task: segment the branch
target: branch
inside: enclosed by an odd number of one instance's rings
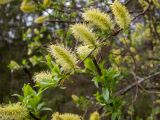
[[[49,20],[45,22],[52,22],[65,23],[78,23],[82,21],[73,21],[61,20]]]
[[[160,58],[155,58],[149,57],[146,59],[156,61],[160,61]]]
[[[148,6],[144,11],[133,18],[132,21],[136,20],[136,18],[137,18],[142,15],[143,15],[149,10],[150,6],[150,4],[148,2],[149,5]]]
[[[96,46],[82,61],[79,62],[81,63],[78,63],[79,65],[83,62],[89,57],[90,57],[90,55],[96,50]]]
[[[98,74],[98,75],[102,76],[102,73],[100,68],[95,58],[93,56],[93,62],[97,70]]]
[[[156,72],[156,73],[150,75],[146,77],[142,78],[128,86],[123,89],[120,90],[114,95],[118,96],[119,95],[123,95],[133,88],[138,84],[140,84],[147,80],[155,77],[159,75],[160,75],[160,72]]]

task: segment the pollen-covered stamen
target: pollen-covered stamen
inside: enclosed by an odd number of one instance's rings
[[[113,23],[109,15],[105,13],[100,11],[101,10],[95,9],[88,9],[90,10],[86,10],[84,14],[83,12],[83,16],[84,20],[90,22],[95,25],[99,28],[103,30],[111,30],[113,27]]]
[[[97,42],[96,44],[96,39],[97,37],[96,36],[87,25],[83,24],[76,24],[71,26],[71,30],[75,38],[81,41],[86,45],[89,45],[96,46]]]
[[[61,114],[57,112],[52,115],[52,120],[83,120],[80,118],[82,117],[76,114],[68,113]]]
[[[123,29],[127,28],[131,22],[131,17],[128,11],[125,6],[121,4],[118,0],[114,0],[116,1],[111,5],[111,9],[115,17],[116,23]]]
[[[79,47],[78,46],[76,51],[79,56],[79,57],[83,59],[86,58],[92,52],[92,54],[93,56],[96,56],[99,52],[100,51],[100,48],[97,48],[96,50],[93,46],[85,45],[85,46],[79,46]],[[95,49],[95,50],[94,49]],[[93,50],[94,50],[94,51]],[[93,52],[92,51],[93,51]]]
[[[51,54],[55,59],[57,63],[61,66],[62,66],[65,71],[71,71],[73,70],[78,66],[76,65],[78,61],[77,60],[76,56],[69,50],[65,48],[61,45],[50,45],[49,48],[49,50]]]
[[[34,81],[36,82],[36,86],[38,86],[42,88],[42,87],[46,87],[50,86],[55,87],[57,86],[59,81],[55,79],[54,78],[52,73],[48,71],[43,71],[36,73],[33,77]]]
[[[3,120],[22,120],[26,119],[28,115],[28,111],[26,107],[25,107],[19,103],[13,103],[15,104],[10,104],[6,105],[2,106],[4,105],[0,106],[0,119]]]
[[[36,73],[33,78],[36,82],[40,82],[40,81],[52,79],[52,74],[50,72],[46,71],[41,71],[43,72]]]
[[[43,6],[46,8],[50,6],[52,1],[50,0],[43,0]]]
[[[21,4],[20,9],[24,12],[28,13],[33,12],[36,10],[36,6],[35,6],[34,2],[30,1],[28,3],[28,0],[23,0]]]
[[[48,20],[49,17],[47,16],[38,16],[40,17],[36,18],[34,22],[39,24],[42,23],[43,23]]]
[[[90,115],[90,119],[88,120],[100,120],[100,116],[98,112],[96,111],[94,112]]]

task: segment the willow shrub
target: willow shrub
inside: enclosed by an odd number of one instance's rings
[[[92,76],[92,80],[91,80],[97,89],[96,93],[92,96],[93,101],[91,101],[87,98],[83,97],[79,97],[75,95],[72,95],[73,100],[76,104],[80,106],[84,105],[83,108],[87,110],[88,104],[97,105],[104,111],[100,114],[98,110],[90,114],[89,120],[99,120],[104,117],[114,120],[122,119],[122,108],[124,104],[123,98],[116,94],[117,86],[120,81],[122,77],[120,70],[116,65],[121,64],[122,60],[122,56],[109,56],[112,64],[108,67],[105,66],[106,63],[105,58],[98,61],[99,54],[103,51],[106,46],[111,46],[115,42],[112,36],[121,31],[123,32],[124,36],[127,36],[130,25],[132,21],[132,17],[129,13],[125,6],[117,0],[115,2],[110,5],[111,13],[106,13],[94,8],[85,10],[85,11],[82,15],[83,23],[78,23],[71,25],[69,30],[71,31],[78,44],[74,49],[65,46],[64,43],[50,44],[47,49],[48,53],[46,56],[46,63],[49,68],[47,71],[43,71],[35,74],[33,78],[35,82],[35,85],[38,90],[39,91],[35,91],[29,84],[23,86],[23,95],[19,95],[15,94],[19,98],[19,102],[21,102],[22,107],[18,104],[9,105],[5,106],[1,106],[0,111],[0,117],[3,118],[7,117],[9,120],[17,116],[21,116],[16,120],[25,119],[45,119],[47,116],[40,116],[40,112],[44,110],[52,110],[45,107],[42,101],[42,93],[46,90],[52,88],[59,87],[64,89],[63,81],[67,81],[71,75],[84,73]],[[84,119],[83,116],[70,113],[66,113],[62,114],[57,112],[52,114],[52,120],[79,120]],[[23,0],[20,8],[23,12],[30,13],[35,12],[37,9],[35,1],[29,0]],[[49,16],[41,16],[35,19],[35,23],[42,23],[49,20]],[[44,9],[49,7],[52,1],[48,0],[44,0],[41,6]],[[112,53],[117,54],[121,53],[121,49],[112,49]],[[124,38],[120,38],[120,42],[124,43],[129,41],[125,37]],[[134,47],[129,48],[132,53],[136,52]],[[19,110],[24,111],[23,113],[18,113],[20,112],[15,110],[19,107]],[[126,60],[131,61],[129,57],[123,59]],[[135,56],[134,55],[135,59],[139,59],[139,56]],[[19,105],[14,108],[12,108],[14,105]],[[80,66],[83,62],[84,67]],[[154,0],[154,4],[156,4],[156,0]],[[113,17],[110,17],[112,13]],[[11,116],[10,118],[7,116]]]

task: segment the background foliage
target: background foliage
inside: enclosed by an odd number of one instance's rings
[[[96,87],[91,80],[93,76],[89,74],[95,73],[92,61],[88,59],[83,63],[88,72],[87,74],[77,74],[70,77],[68,81],[64,81],[63,86],[48,90],[44,92],[42,98],[41,90],[34,87],[34,82],[33,77],[35,73],[48,70],[50,67],[50,57],[47,50],[48,45],[58,42],[73,49],[74,50],[78,43],[69,29],[70,25],[77,23],[83,23],[82,14],[86,9],[93,8],[99,8],[100,10],[113,16],[109,6],[114,1],[104,0],[83,0],[62,0],[52,1],[50,5],[43,6],[43,1],[32,0],[32,2],[36,4],[36,10],[28,12],[22,9],[22,1],[17,0],[13,0],[5,4],[1,4],[0,7],[0,85],[0,103],[16,102],[19,97],[19,101],[29,101],[31,106],[27,106],[33,108],[35,115],[39,117],[45,114],[51,115],[52,113],[57,111],[62,112],[66,112],[77,113],[87,118],[91,112],[98,111],[100,114],[102,110],[98,105],[92,108],[92,98],[93,94],[102,105],[109,99],[107,94],[96,93]],[[116,30],[109,36],[102,32],[98,32],[98,35],[104,39],[109,39],[110,44],[102,48],[102,52],[96,58],[99,62],[100,67],[103,72],[101,77],[104,78],[109,75],[114,76],[116,82],[116,78],[118,75],[118,84],[113,91],[118,91],[117,93],[123,96],[123,101],[114,99],[117,105],[115,109],[120,109],[119,104],[124,104],[122,114],[125,119],[139,120],[144,119],[154,120],[159,119],[159,72],[159,65],[160,57],[159,59],[160,29],[160,4],[158,0],[124,0],[122,2],[128,9],[132,17],[132,22],[128,29],[121,30],[117,25]],[[100,76],[96,76],[93,78],[95,85],[99,84]],[[111,69],[106,70],[106,68],[112,67],[121,73],[117,73]],[[49,17],[36,19],[40,16],[47,16]],[[104,93],[108,93],[108,89],[103,89]],[[54,68],[57,70],[57,65],[53,64]],[[112,111],[112,106],[106,108]],[[41,114],[39,110],[45,110]],[[136,83],[140,80],[143,80],[138,84]],[[115,85],[112,82],[110,86]],[[30,98],[24,96],[26,96],[33,96]],[[105,64],[102,60],[106,60]],[[102,67],[104,64],[105,68]]]

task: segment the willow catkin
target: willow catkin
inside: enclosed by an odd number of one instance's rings
[[[60,45],[50,45],[49,47],[49,51],[51,54],[55,59],[57,64],[58,64],[66,71],[71,71],[73,70],[78,66],[76,65],[78,61],[77,60],[76,56],[68,49],[64,48],[64,46]]]
[[[19,103],[12,103],[14,104],[9,104],[0,106],[0,120],[22,120],[26,118],[27,118],[28,114],[28,111],[26,107],[25,107]]]
[[[74,24],[76,25],[72,25],[71,28],[70,28],[75,38],[81,41],[86,45],[89,45],[96,46],[97,42],[96,44],[96,38],[97,38],[95,34],[96,33],[93,33],[89,27],[87,25],[83,24]]]
[[[34,12],[36,10],[36,6],[35,6],[34,2],[26,0],[23,0],[21,4],[20,8],[23,12],[28,13]]]
[[[83,120],[80,118],[82,117],[76,114],[68,113],[61,114],[57,112],[52,115],[52,120]]]
[[[95,9],[88,9],[90,10],[86,10],[83,14],[83,16],[84,20],[89,22],[93,24],[99,28],[103,30],[111,30],[113,27],[113,23],[109,15],[105,13],[100,11],[101,10]]]
[[[128,11],[125,6],[121,4],[118,0],[115,0],[113,4],[111,5],[111,9],[115,17],[116,22],[120,27],[120,28],[124,29],[128,27],[129,27],[129,26],[131,22],[131,17]]]

